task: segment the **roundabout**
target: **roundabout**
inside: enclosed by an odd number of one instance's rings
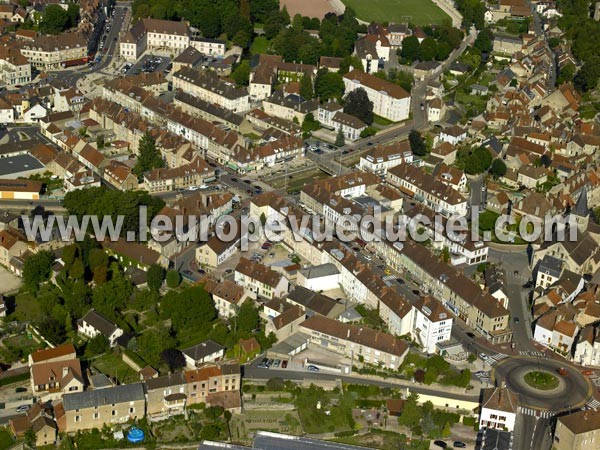
[[[583,407],[592,396],[593,390],[592,383],[578,371],[557,361],[547,359],[518,356],[501,360],[492,370],[492,379],[498,385],[505,383],[508,388],[519,395],[519,402],[521,406],[541,410],[549,410],[554,412]],[[561,369],[562,375],[558,374]]]
[[[558,377],[548,372],[536,370],[529,372],[524,375],[524,381],[531,387],[539,390],[546,391],[553,390],[559,387],[560,381]]]

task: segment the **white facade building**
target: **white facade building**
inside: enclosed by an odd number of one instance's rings
[[[451,313],[437,300],[430,296],[422,297],[415,302],[413,306],[414,310],[414,326],[412,333],[422,346],[424,351],[428,353],[438,353],[437,344],[450,340],[453,321]]]
[[[350,92],[359,88],[363,88],[366,92],[371,102],[373,102],[373,113],[394,122],[399,122],[409,119],[411,99],[410,94],[401,87],[390,82],[357,70],[354,70],[344,76],[344,82],[346,95]]]

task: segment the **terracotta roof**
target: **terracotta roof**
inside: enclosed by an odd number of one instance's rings
[[[390,96],[397,99],[401,99],[410,97],[410,94],[401,87],[397,85],[382,79],[357,70],[354,70],[343,76],[344,78],[353,81],[358,82],[358,84],[365,86],[380,92],[384,92]]]
[[[518,398],[517,394],[504,387],[496,387],[482,390],[482,396],[481,407],[497,411],[507,412],[517,414],[518,410]]]
[[[47,349],[43,350],[39,350],[31,354],[31,359],[34,363],[38,363],[53,360],[57,358],[61,358],[68,355],[73,355],[75,358],[76,351],[72,343],[67,343],[54,348]]]
[[[258,281],[270,287],[276,287],[282,277],[282,275],[269,267],[263,264],[242,257],[235,269],[235,271]]]

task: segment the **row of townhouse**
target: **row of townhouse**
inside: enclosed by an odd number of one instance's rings
[[[42,399],[54,399],[54,421],[48,422],[49,429],[43,430],[33,427],[38,439],[51,443],[55,441],[57,432],[71,433],[138,420],[146,417],[154,421],[185,413],[186,408],[196,404],[217,405],[234,412],[241,412],[241,374],[239,364],[234,362],[208,363],[196,368],[160,377],[155,375],[147,378],[142,377],[142,382],[114,386],[105,376],[105,382],[97,386],[93,384],[86,389],[79,362],[72,344],[66,344],[53,348],[35,352],[29,356],[29,363],[32,374],[33,391]],[[16,421],[10,428],[23,427]],[[33,416],[26,425],[32,428]],[[97,379],[99,375],[93,375],[89,381]]]
[[[381,278],[373,273],[368,265],[362,263],[351,250],[333,243],[315,244],[309,233],[303,234],[302,226],[310,226],[310,222],[303,224],[301,211],[296,211],[281,197],[275,193],[266,193],[252,199],[250,206],[250,216],[257,219],[263,215],[268,220],[276,218],[286,224],[282,232],[283,242],[289,248],[309,261],[311,266],[329,265],[336,270],[336,285],[340,285],[350,300],[378,310],[380,315],[394,335],[410,335],[419,340],[427,351],[433,353],[437,351],[436,344],[447,341],[450,337],[452,317],[443,305],[433,298],[428,298],[412,306],[393,289],[389,288]],[[284,221],[287,215],[289,222]],[[292,220],[297,223],[291,225]]]
[[[14,48],[9,45],[0,47],[0,81],[9,87],[17,85],[22,85],[30,83],[32,78],[31,64],[27,58],[16,48]]]
[[[468,211],[468,202],[461,194],[445,183],[435,178],[435,176],[425,172],[413,165],[403,164],[394,167],[388,170],[386,177],[387,182],[403,191],[442,215],[447,216],[455,215],[462,216],[466,216]]]
[[[236,87],[235,84],[231,83],[219,78],[214,72],[183,67],[173,75],[173,89],[179,89],[204,101],[218,105],[236,113],[241,113],[250,110],[249,95],[246,89]]]
[[[392,168],[402,164],[412,164],[413,160],[413,154],[410,148],[408,141],[401,142],[383,146],[380,144],[360,157],[359,168],[364,171],[383,176]]]
[[[403,272],[421,284],[423,292],[427,293],[442,301],[445,307],[476,331],[492,342],[509,342],[512,337],[509,327],[509,312],[502,304],[487,292],[481,290],[477,284],[461,272],[438,259],[429,249],[422,245],[411,241],[401,242],[395,242],[383,241],[376,249],[377,253],[386,260],[387,264],[397,271]]]
[[[87,61],[88,53],[88,41],[84,34],[72,32],[55,35],[41,35],[37,36],[31,41],[26,41],[20,44],[20,52],[35,68],[44,71],[61,69],[74,64],[82,64]]]

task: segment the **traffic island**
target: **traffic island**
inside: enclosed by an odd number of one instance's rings
[[[525,374],[524,379],[527,384],[531,387],[540,390],[544,391],[548,391],[556,389],[559,385],[559,378],[551,373],[544,371],[532,371]]]

